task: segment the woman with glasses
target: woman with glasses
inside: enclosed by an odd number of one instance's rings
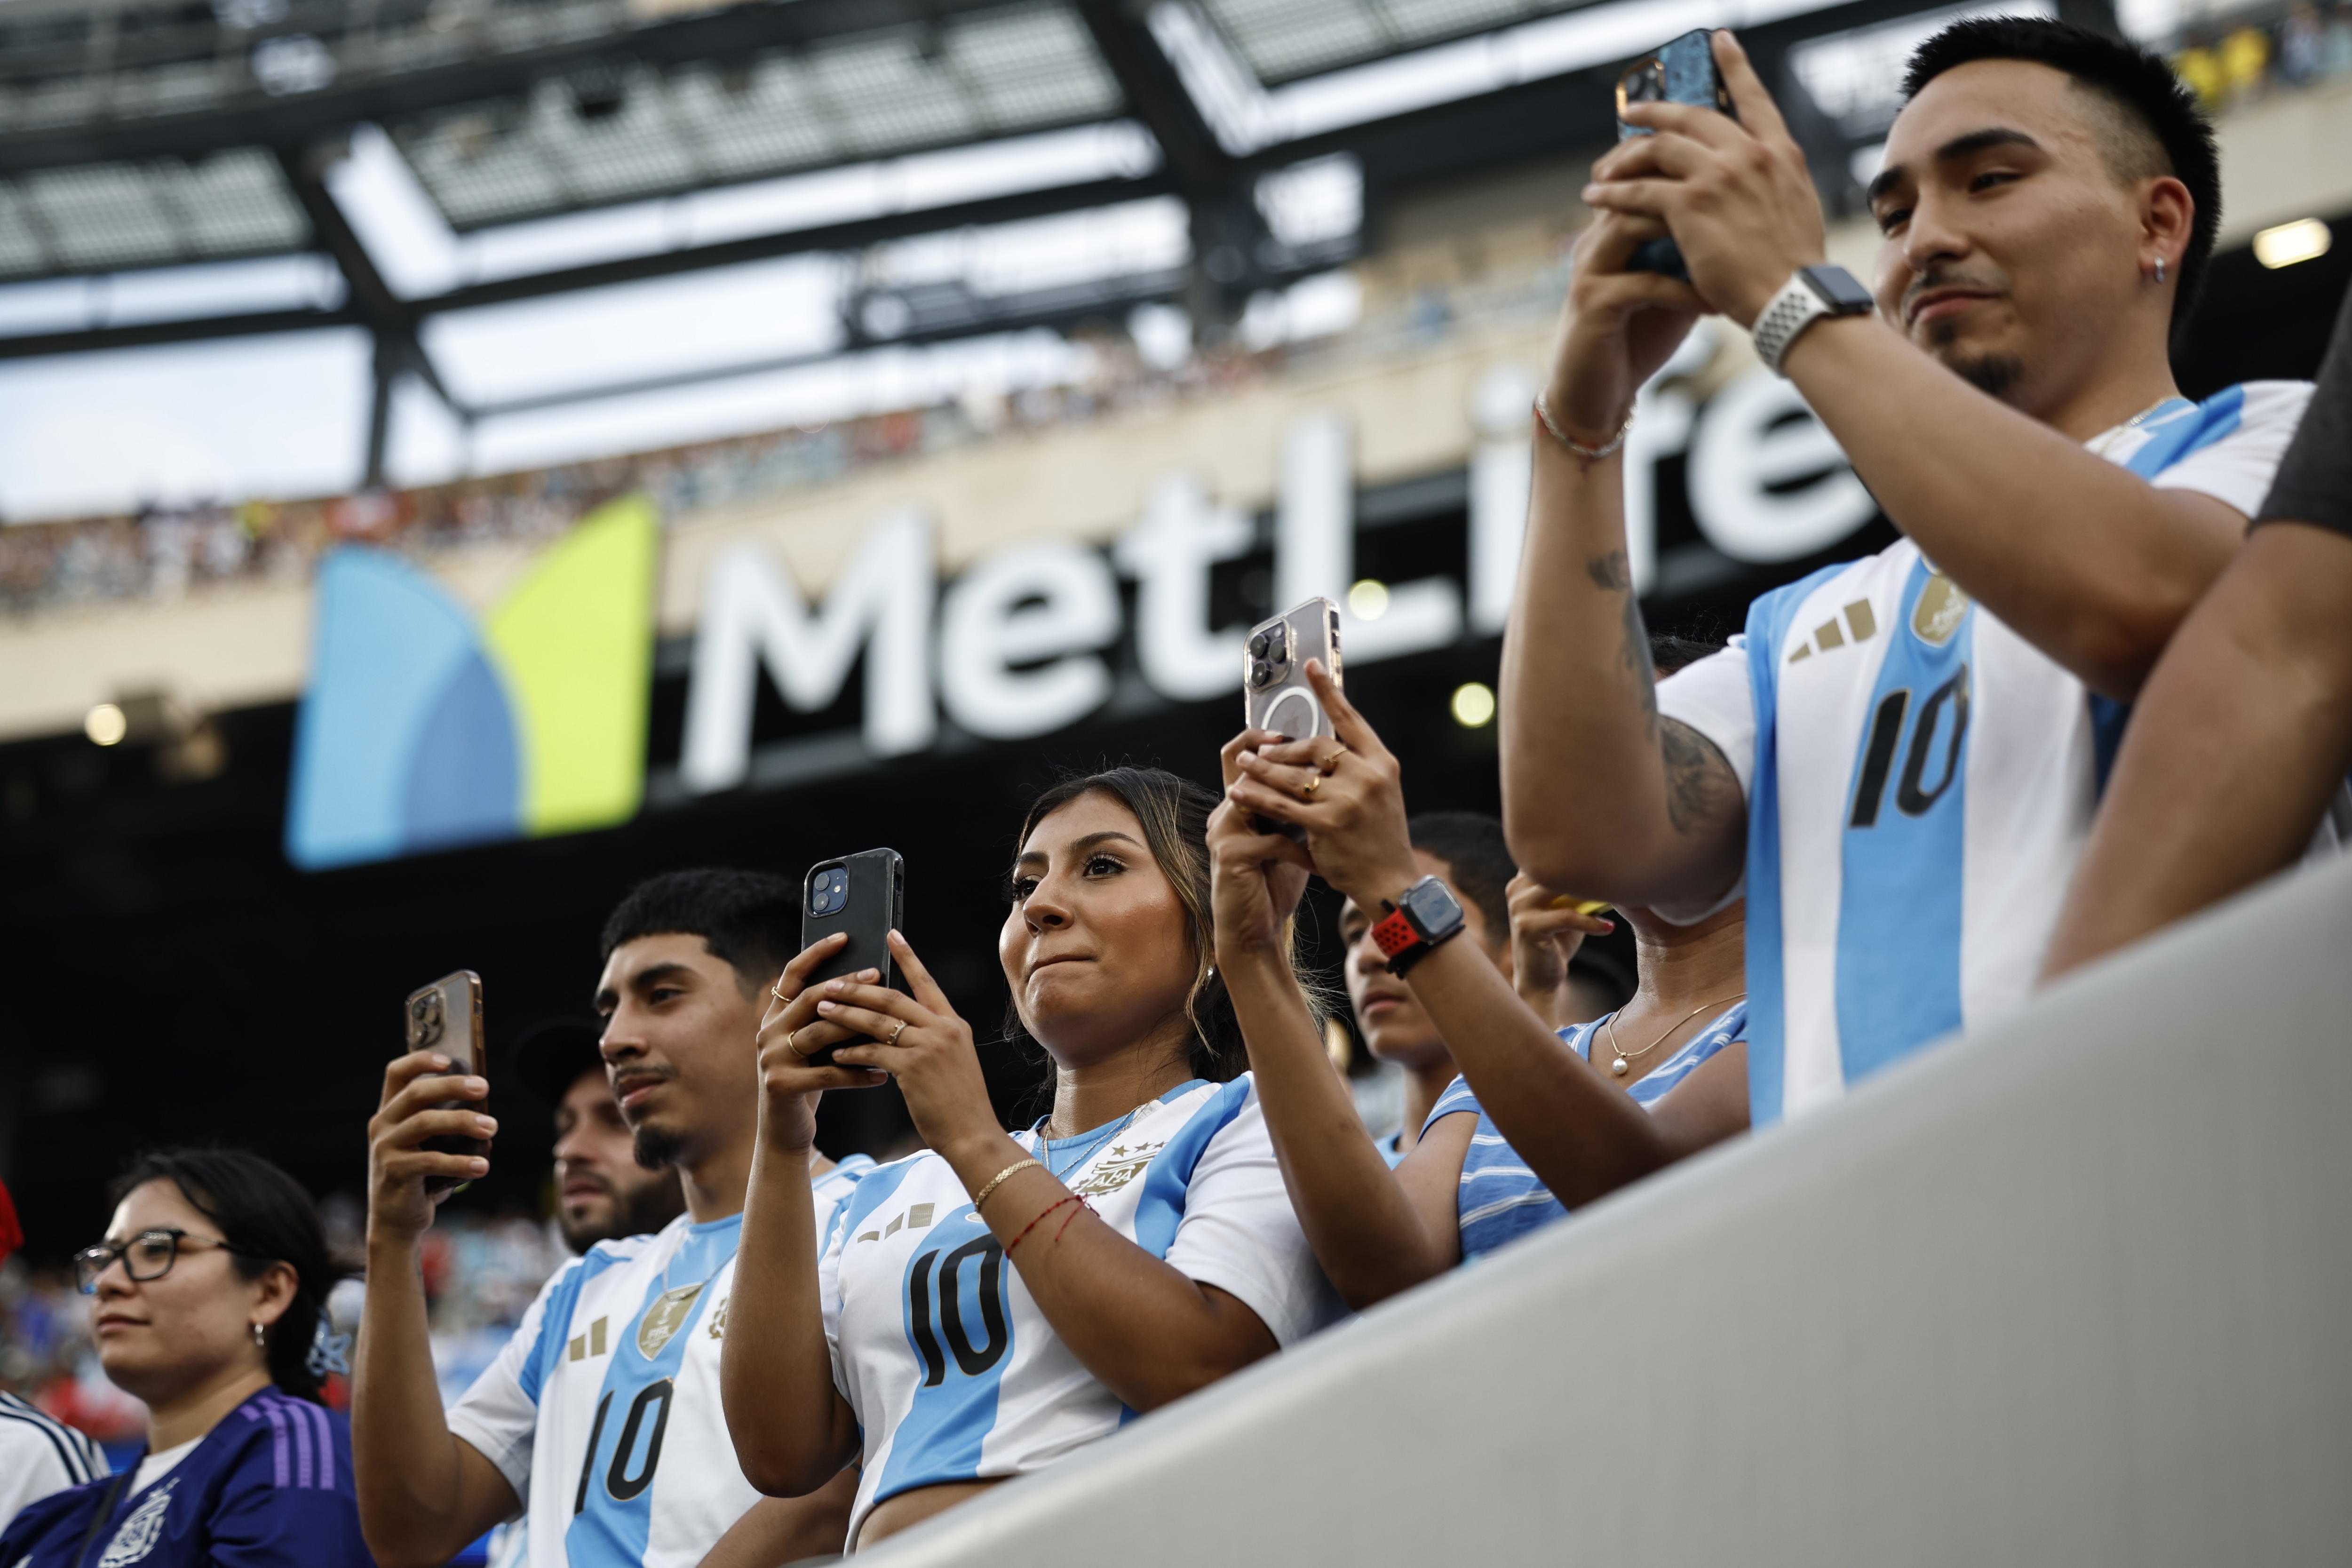
[[[336,1356],[322,1329],[326,1295],[343,1272],[331,1259],[316,1209],[301,1188],[273,1164],[244,1152],[184,1150],[142,1155],[113,1185],[114,1215],[104,1239],[75,1256],[78,1283],[93,1299],[92,1331],[107,1377],[149,1406],[148,1449],[131,1469],[54,1494],[26,1508],[0,1537],[0,1564],[29,1568],[373,1568],[359,1529],[347,1419],[319,1404],[321,1379]]]

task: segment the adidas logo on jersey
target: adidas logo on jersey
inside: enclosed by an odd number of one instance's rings
[[[567,1345],[567,1360],[576,1362],[607,1353],[607,1318],[600,1317],[593,1321],[586,1333],[572,1337]]]
[[[1848,644],[1860,645],[1875,635],[1877,628],[1874,615],[1868,600],[1856,600],[1844,606],[1843,630],[1840,619],[1834,616],[1818,626],[1808,642],[1799,645],[1789,657],[1788,662],[1793,664],[1811,658],[1816,651],[1826,654]]]
[[[857,1242],[877,1241],[896,1233],[902,1228],[912,1230],[927,1227],[933,1223],[935,1205],[928,1202],[914,1205],[896,1215],[883,1227],[863,1233],[856,1237]],[[978,1215],[971,1215],[976,1222]]]

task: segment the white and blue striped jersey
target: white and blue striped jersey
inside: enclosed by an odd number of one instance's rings
[[[1751,605],[1744,637],[1660,684],[1659,711],[1695,728],[1720,748],[1745,790],[1749,822],[1745,876],[1731,896],[1746,892],[1751,1120],[1759,1126],[1828,1102],[1871,1071],[2025,1000],[2037,973],[2127,715],[1984,612],[1908,542],[1765,595]],[[2086,445],[2158,487],[2200,490],[2250,516],[2257,510],[2311,394],[2308,383],[2252,383],[2196,404],[2177,398]],[[1705,910],[1661,910],[1686,921]]]
[[[930,1484],[1015,1475],[1043,1467],[1116,1430],[1131,1413],[1077,1361],[1043,1314],[1012,1263],[946,1160],[929,1151],[877,1169],[839,1214],[820,1269],[820,1289],[836,1386],[856,1413],[863,1436],[862,1478],[848,1533],[853,1542],[871,1508],[893,1495]],[[1284,1347],[1339,1317],[1343,1309],[1321,1274],[1291,1205],[1249,1074],[1223,1085],[1193,1079],[1119,1121],[1066,1140],[1042,1141],[1034,1131],[1014,1136],[1116,1231],[1197,1281],[1227,1291],[1253,1310]],[[1039,1227],[1056,1230],[1071,1209]]]
[[[1423,1128],[1423,1138],[1443,1116],[1468,1113],[1478,1117],[1460,1174],[1457,1215],[1462,1260],[1467,1262],[1566,1215],[1568,1212],[1508,1143],[1465,1080],[1458,1076],[1433,1107]],[[1684,1081],[1696,1068],[1746,1036],[1748,1005],[1741,1001],[1716,1017],[1625,1091],[1646,1109]],[[1590,1061],[1593,1040],[1613,1015],[1559,1030],[1559,1037]]]
[[[523,1501],[530,1568],[694,1568],[723,1533],[761,1499],[740,1471],[721,1408],[719,1381],[721,1339],[742,1218],[738,1215],[702,1225],[682,1215],[657,1234],[601,1243],[552,1276],[499,1357],[447,1415],[448,1428],[497,1466]],[[819,1237],[874,1163],[861,1155],[845,1161],[813,1184]]]
[[[95,1440],[14,1394],[0,1390],[0,1531],[26,1505],[52,1493],[111,1474],[110,1466]]]

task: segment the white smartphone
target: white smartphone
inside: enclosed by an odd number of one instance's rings
[[[1307,679],[1305,668],[1309,659],[1320,660],[1335,682],[1342,681],[1339,607],[1331,600],[1318,596],[1254,627],[1245,644],[1244,668],[1246,723],[1249,727],[1271,731],[1294,740],[1330,737],[1334,729]]]

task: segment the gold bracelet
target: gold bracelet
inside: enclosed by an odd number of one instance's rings
[[[1006,1179],[1023,1170],[1033,1167],[1044,1168],[1042,1162],[1034,1158],[1025,1158],[1004,1168],[987,1182],[973,1197],[973,1206],[976,1212],[988,1196]]]

